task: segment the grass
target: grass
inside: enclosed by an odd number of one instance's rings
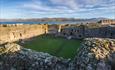
[[[30,41],[25,43],[23,46],[27,48],[35,50],[41,52],[45,52],[55,56],[66,58],[73,58],[75,56],[76,52],[80,45],[81,41],[82,40],[75,40],[71,39],[73,40],[68,40],[63,38],[59,38],[58,36],[58,38],[53,36],[47,35],[41,35],[43,36],[39,36],[34,39]]]

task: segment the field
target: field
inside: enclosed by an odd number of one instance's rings
[[[64,38],[61,38],[57,37],[59,38],[49,35],[41,35],[43,36],[39,36],[25,43],[23,46],[27,48],[32,49],[36,51],[42,52],[46,52],[52,55],[65,58],[73,58],[75,56],[76,52],[80,45],[81,41],[82,40],[75,40],[71,39],[73,40],[68,40]]]

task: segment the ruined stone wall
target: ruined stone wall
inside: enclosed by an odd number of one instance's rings
[[[14,25],[7,24],[9,25],[1,25],[0,28],[0,43],[2,42],[6,42],[15,41],[21,39],[29,38],[43,34],[47,33],[52,34],[56,34],[56,36],[62,36],[67,38],[71,36],[72,38],[81,39],[89,37],[99,37],[104,38],[102,37],[106,38],[104,37],[111,38],[115,38],[115,27],[114,25],[110,26],[106,26],[104,27],[100,25],[99,27],[93,27],[91,26],[87,27],[86,25],[72,26],[74,25],[70,26],[72,25],[66,25],[58,24],[60,25],[56,25],[40,24],[42,25],[38,24],[33,24],[35,25],[31,24],[33,25],[25,24],[26,25],[22,24],[17,24],[19,25],[13,24]]]
[[[0,41],[1,43],[15,41],[20,39],[24,39],[36,36],[46,33],[46,26],[45,25],[41,25],[33,24],[34,25],[24,24],[26,25],[22,25],[14,26],[15,25],[11,26],[5,26],[7,27],[0,26]]]
[[[106,38],[115,38],[115,26],[114,25],[108,26],[110,25],[106,26],[101,26],[101,25],[98,27],[94,27],[88,26],[88,27],[85,25],[81,26],[80,28],[80,26],[74,27],[63,28],[61,32],[60,31],[60,36],[66,37],[70,37],[71,36],[73,38],[80,39],[92,37]]]
[[[100,21],[102,25],[108,25],[112,24],[115,25],[115,20],[102,20]]]

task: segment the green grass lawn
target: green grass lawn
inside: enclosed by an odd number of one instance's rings
[[[42,35],[44,36],[39,36],[34,39],[30,41],[25,43],[23,46],[27,48],[35,50],[41,52],[46,52],[52,55],[65,58],[73,58],[75,56],[76,52],[80,45],[81,41],[82,40],[68,40],[63,38],[59,38],[58,36],[58,38],[48,35]]]

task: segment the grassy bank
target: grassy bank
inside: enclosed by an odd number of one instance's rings
[[[81,42],[81,40],[69,40],[62,38],[57,38],[53,36],[47,35],[41,35],[43,36],[39,36],[34,39],[30,41],[25,43],[23,46],[27,48],[35,50],[41,52],[46,52],[51,54],[55,56],[66,58],[73,58],[75,56],[76,52],[76,51],[79,47]]]

